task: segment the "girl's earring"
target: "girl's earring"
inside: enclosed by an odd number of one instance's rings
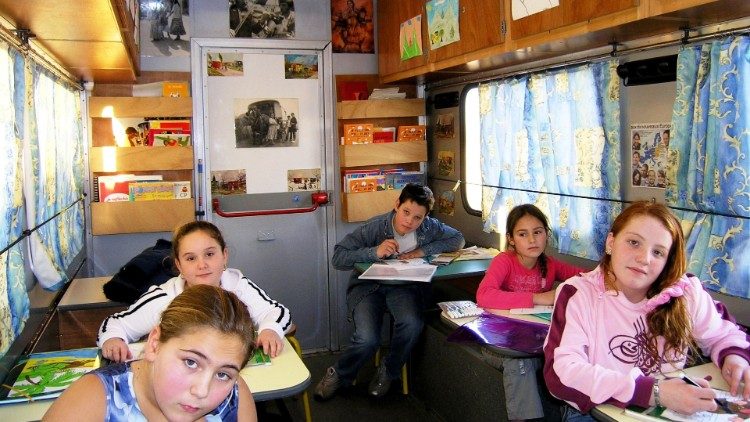
[[[605,252],[607,255],[611,255],[612,251],[612,250],[608,248],[608,250],[607,248]]]

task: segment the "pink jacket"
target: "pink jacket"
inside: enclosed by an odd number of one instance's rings
[[[533,294],[548,291],[552,289],[555,281],[563,281],[585,270],[547,256],[547,270],[546,277],[542,279],[538,264],[530,270],[522,265],[513,251],[506,251],[496,256],[492,261],[486,273],[477,290],[477,304],[482,308],[500,309],[523,308],[533,307]]]
[[[645,353],[643,335],[647,328],[644,308],[646,300],[633,304],[623,295],[611,290],[605,291],[603,276],[599,267],[592,271],[570,279],[558,288],[551,326],[544,347],[545,360],[544,375],[548,389],[555,396],[571,404],[584,413],[597,405],[605,402],[621,407],[633,404],[647,408],[655,378],[651,376],[660,372],[666,373],[682,368],[686,362],[684,356],[674,364],[650,361]],[[727,354],[737,354],[750,361],[749,343],[745,334],[733,322],[723,319],[710,295],[704,290],[700,280],[691,275],[683,275],[689,284],[685,289],[688,310],[692,321],[694,338],[702,351],[710,356],[712,361],[720,366]],[[663,339],[658,339],[658,349],[663,351]]]

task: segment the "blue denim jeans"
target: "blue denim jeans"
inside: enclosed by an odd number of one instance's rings
[[[597,420],[589,413],[587,414],[582,414],[575,408],[565,403],[562,410],[562,420],[566,422],[592,422]]]
[[[334,367],[339,376],[342,385],[351,385],[361,367],[372,358],[381,344],[381,334],[384,314],[387,308],[394,320],[394,330],[388,354],[383,360],[388,378],[395,379],[399,377],[401,369],[418,339],[424,324],[422,312],[423,304],[421,286],[415,284],[401,285],[385,285],[374,282],[354,285],[347,293],[347,301],[350,319],[354,325],[354,331],[351,338],[352,345],[346,349]]]

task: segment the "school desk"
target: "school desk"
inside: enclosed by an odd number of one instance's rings
[[[287,339],[283,338],[284,346],[282,353],[272,360],[272,364],[264,366],[247,366],[239,373],[248,385],[256,402],[266,401],[288,397],[301,393],[309,386],[311,379],[310,373]],[[41,400],[36,402],[0,405],[0,421],[29,421],[40,420],[54,400]]]
[[[706,364],[684,369],[684,372],[692,378],[704,378],[708,376],[712,377],[709,382],[714,389],[727,390],[730,388],[721,375],[719,368],[714,363],[706,363]],[[608,404],[604,404],[596,407],[590,413],[595,419],[603,421],[618,421],[633,422],[640,420],[626,414],[624,409]]]

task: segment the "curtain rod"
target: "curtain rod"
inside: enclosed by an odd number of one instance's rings
[[[80,197],[76,200],[52,216],[43,222],[31,229],[23,230],[20,236],[14,240],[0,251],[0,256],[4,253],[9,250],[25,238],[31,235],[32,233],[48,223],[78,203],[84,200],[85,195]]]
[[[506,68],[490,70],[456,78],[452,78],[437,82],[426,84],[428,90],[432,89],[459,86],[471,83],[479,83],[549,70],[557,69],[604,59],[654,50],[661,48],[688,44],[722,37],[750,32],[750,18],[744,18],[736,21],[697,28],[684,28],[679,34],[675,33],[661,35],[640,40],[644,44],[622,49],[617,48],[622,45],[615,41],[606,46],[599,47],[581,52],[573,53],[549,59],[536,61],[537,65],[533,67],[528,67],[528,63],[510,66]],[[708,31],[691,37],[689,35],[689,31]],[[725,28],[733,23],[737,26]],[[671,37],[670,39],[659,41],[665,37]],[[639,39],[632,42],[638,43]]]
[[[634,200],[623,200],[608,198],[591,197],[587,196],[567,194],[563,193],[531,190],[527,189],[507,187],[495,185],[479,185],[475,183],[462,182],[460,183],[469,184],[482,187],[490,187],[500,189],[538,194],[544,194],[577,199],[585,199],[628,204],[635,202]],[[734,215],[713,211],[705,211],[680,207],[671,205],[665,203],[664,205],[671,209],[675,210],[698,213],[708,215],[713,215],[731,218],[736,218],[746,220],[750,219],[750,217],[739,215]],[[431,179],[441,181],[456,182],[447,179],[434,177]],[[650,200],[655,201],[655,197]]]
[[[5,18],[0,18],[0,40],[6,42],[22,54],[52,73],[79,91],[83,89],[81,82],[76,79],[73,75],[53,60],[47,52],[40,46],[32,43],[27,39],[23,41],[13,32],[17,30],[8,29],[12,26]]]

